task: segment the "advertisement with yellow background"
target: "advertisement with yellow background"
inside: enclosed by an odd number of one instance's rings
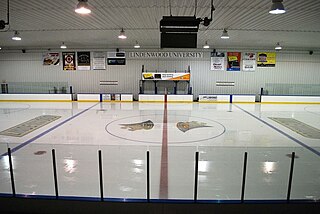
[[[276,61],[276,53],[274,52],[259,52],[257,58],[257,67],[275,67]]]
[[[145,73],[142,73],[142,80],[181,80],[190,81],[190,73],[172,73],[174,72],[166,73],[154,73],[149,72]]]

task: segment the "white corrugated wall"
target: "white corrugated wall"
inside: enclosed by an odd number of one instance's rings
[[[226,94],[230,93],[237,94],[258,94],[261,87],[265,87],[266,83],[314,84],[320,84],[320,59],[318,54],[310,55],[307,53],[285,53],[277,52],[276,63],[276,68],[256,68],[256,72],[242,72],[210,71],[210,52],[204,52],[204,58],[196,59],[135,59],[127,58],[127,64],[124,66],[107,66],[107,70],[71,71],[63,71],[61,66],[42,66],[42,58],[43,53],[0,53],[0,81],[13,82],[68,82],[69,86],[73,86],[74,93],[98,93],[102,92],[113,93],[132,93],[137,97],[139,90],[139,81],[141,77],[141,67],[145,64],[145,70],[152,71],[182,71],[187,70],[188,66],[191,65],[191,85],[193,89],[194,98],[197,98],[198,94]],[[168,88],[169,92],[173,92],[173,83],[158,82],[158,92],[163,94],[164,88]],[[114,86],[99,86],[100,80],[109,81],[118,81],[119,84]],[[234,81],[236,86],[216,86],[216,81]],[[145,91],[149,93],[153,92],[153,83],[148,81],[145,85]],[[178,93],[186,93],[186,83],[179,83],[178,88]],[[150,51],[159,51],[157,50],[147,50]]]

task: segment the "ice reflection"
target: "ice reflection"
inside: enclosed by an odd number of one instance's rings
[[[273,171],[275,171],[277,167],[277,163],[275,162],[264,162],[263,165],[263,169],[262,167],[263,172],[267,174],[271,174],[275,172]]]
[[[124,186],[120,186],[120,188],[119,189],[124,192],[130,192],[134,189],[132,187]]]
[[[64,162],[64,168],[65,172],[70,173],[70,174],[75,172],[77,170],[77,166],[78,162],[77,160],[67,159],[65,159]]]
[[[199,161],[198,170],[200,172],[208,172],[209,170],[208,171],[209,167],[209,161]]]
[[[199,182],[207,182],[208,180],[208,179],[207,175],[199,175]]]
[[[9,158],[7,154],[6,156],[3,157],[1,161],[2,163],[2,168],[5,169],[9,170],[10,166],[9,162]]]
[[[132,159],[132,163],[134,164],[134,168],[133,166],[132,171],[135,173],[142,173],[143,171],[144,170],[140,168],[143,166],[144,162],[143,160],[135,159],[133,161]]]
[[[136,160],[132,160],[133,164],[134,164],[138,167],[141,167],[142,166],[144,161],[143,160],[135,159]]]
[[[1,160],[2,169],[10,170],[10,166],[9,157],[8,155],[4,156],[3,157]],[[12,166],[13,164],[12,168],[15,169],[15,159],[13,155],[12,158]]]
[[[142,173],[143,171],[143,169],[138,168],[134,168],[131,170],[135,173]]]

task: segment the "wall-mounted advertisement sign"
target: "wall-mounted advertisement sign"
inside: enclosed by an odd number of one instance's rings
[[[227,71],[240,71],[240,65],[241,57],[241,53],[239,52],[228,52],[227,55]]]
[[[125,65],[126,63],[126,57],[125,52],[108,52],[107,55],[107,64],[110,65]]]
[[[257,67],[275,67],[276,61],[276,53],[274,52],[259,52],[257,58],[258,56],[257,61]]]
[[[210,69],[216,71],[221,70],[225,70],[224,53],[216,52],[211,52],[211,64]]]
[[[144,72],[146,73],[142,73],[142,80],[168,80],[173,81],[171,80],[178,81],[189,81],[190,79],[190,73],[160,73]]]
[[[251,53],[247,52],[243,54],[243,71],[255,71],[256,65],[256,53]]]
[[[77,52],[77,56],[78,70],[90,70],[91,66],[91,61],[90,52]]]
[[[63,70],[76,70],[75,61],[75,52],[64,52],[62,53],[63,59]]]
[[[106,64],[105,53],[103,52],[94,52],[93,55],[92,69],[95,70],[105,70],[106,68]]]
[[[60,63],[60,53],[47,53],[43,55],[43,65],[59,65]]]

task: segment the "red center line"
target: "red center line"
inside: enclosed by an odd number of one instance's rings
[[[159,197],[159,199],[168,199],[168,135],[167,116],[167,95],[165,95],[164,113],[163,120],[163,127],[162,142],[161,161],[160,184]]]

